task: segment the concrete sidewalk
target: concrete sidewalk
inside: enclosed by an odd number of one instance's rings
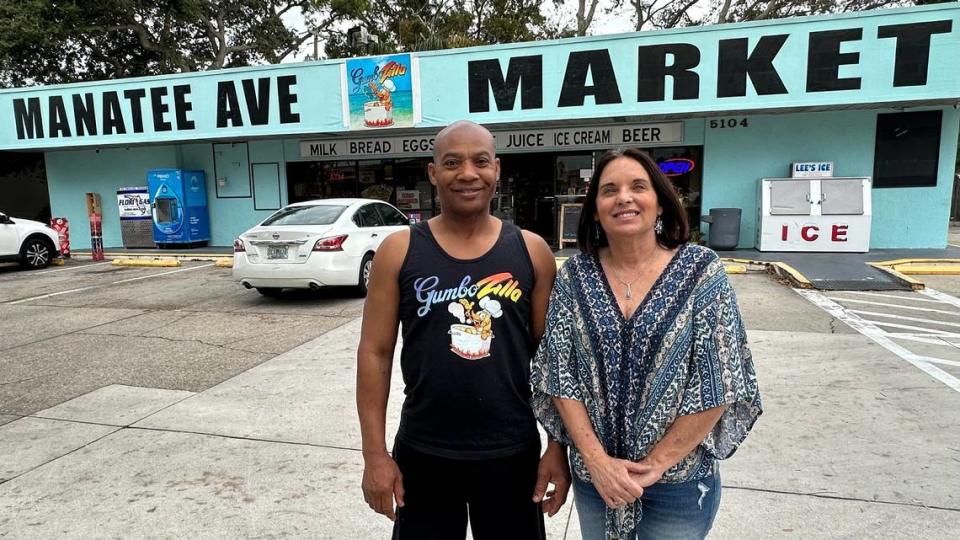
[[[201,393],[109,386],[0,428],[0,538],[189,538],[284,537],[346,539],[389,538],[390,522],[366,508],[359,487],[362,468],[359,433],[354,404],[355,354],[360,325],[358,319]],[[960,523],[960,496],[956,492],[960,439],[956,411],[960,409],[960,396],[857,334],[750,330],[766,410],[750,439],[722,469],[724,495],[712,538],[953,538]],[[547,521],[549,539],[580,539],[572,499],[560,515]],[[397,360],[388,419],[388,441],[396,429],[402,392]]]

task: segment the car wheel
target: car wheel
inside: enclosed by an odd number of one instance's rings
[[[263,287],[259,287],[255,289],[262,295],[271,298],[276,298],[280,297],[282,292],[282,288],[278,288],[270,287],[271,288]]]
[[[366,296],[368,289],[373,260],[373,255],[368,253],[363,258],[361,261],[358,280],[358,292],[360,296]]]
[[[32,238],[27,240],[21,248],[20,257],[21,265],[26,268],[35,269],[39,269],[47,267],[51,262],[54,253],[52,244],[48,240],[41,238]]]

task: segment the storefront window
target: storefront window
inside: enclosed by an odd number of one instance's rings
[[[427,167],[430,160],[426,158],[396,159],[393,165],[396,189],[393,202],[396,206],[410,218],[416,221],[424,221],[437,214],[439,205],[435,200],[435,191],[428,178]]]
[[[350,198],[358,196],[357,174],[355,162],[349,161],[333,162],[325,163],[323,169],[324,190],[322,198]]]
[[[928,187],[937,185],[942,117],[942,111],[914,112],[882,114],[877,115],[876,146],[875,154],[873,188],[897,187]]]
[[[583,155],[559,155],[556,159],[556,189],[554,194],[567,196],[576,195],[586,195],[589,181],[593,171],[593,157],[590,153]]]
[[[397,206],[410,218],[420,222],[437,214],[439,205],[435,203],[435,191],[428,178],[427,171],[428,158],[414,158],[410,159],[321,162],[293,162],[287,164],[287,177],[290,203],[323,198],[351,198],[360,197],[385,201]]]
[[[358,168],[359,196],[364,198],[380,200],[390,202],[394,194],[393,177],[393,167],[391,161],[379,160],[359,162]]]
[[[694,240],[698,239],[699,224],[701,212],[702,174],[702,147],[668,147],[648,149],[649,154],[657,163],[673,184],[683,204],[687,211],[690,227],[693,232]]]

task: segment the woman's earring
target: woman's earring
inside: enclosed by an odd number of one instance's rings
[[[595,221],[595,225],[594,232],[595,230],[594,238],[595,242],[599,243],[600,241],[600,225],[598,221]]]
[[[654,230],[656,235],[661,235],[663,232],[663,222],[661,216],[658,215],[656,219],[655,224]]]

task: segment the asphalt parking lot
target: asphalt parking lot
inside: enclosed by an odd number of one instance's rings
[[[362,463],[354,402],[355,360],[362,303],[350,290],[292,293],[280,299],[266,298],[231,281],[231,270],[204,263],[187,263],[181,268],[120,268],[105,264],[69,262],[67,266],[32,272],[0,268],[0,454],[10,458],[0,461],[0,538],[182,537],[388,538],[391,523],[366,508],[359,488]],[[806,297],[763,274],[730,275],[745,320],[766,410],[744,445],[722,467],[723,496],[712,539],[953,538],[960,523],[960,499],[954,481],[960,474],[960,391],[908,361]],[[579,540],[576,510],[570,502],[559,515],[547,521],[548,539]],[[850,302],[864,295],[832,294],[843,310],[890,310],[891,315],[928,318],[940,314]],[[397,361],[387,419],[388,441],[395,432],[403,395]],[[933,346],[906,338],[934,339],[918,331],[886,326],[892,332],[907,330],[911,335],[887,337],[905,345]],[[960,292],[960,278],[929,279],[940,292]],[[951,306],[917,301],[876,298],[947,311]],[[960,375],[953,365],[940,363],[943,373]],[[931,325],[931,329],[946,332],[953,326]],[[899,319],[862,315],[879,322]]]
[[[23,271],[13,265],[0,267],[0,424],[33,413],[110,384],[199,392],[358,317],[362,311],[362,301],[350,290],[328,290],[317,293],[292,291],[280,299],[269,299],[232,281],[230,268],[218,268],[207,262],[187,262],[180,268],[115,267],[107,263],[71,261],[66,265],[37,271]]]

